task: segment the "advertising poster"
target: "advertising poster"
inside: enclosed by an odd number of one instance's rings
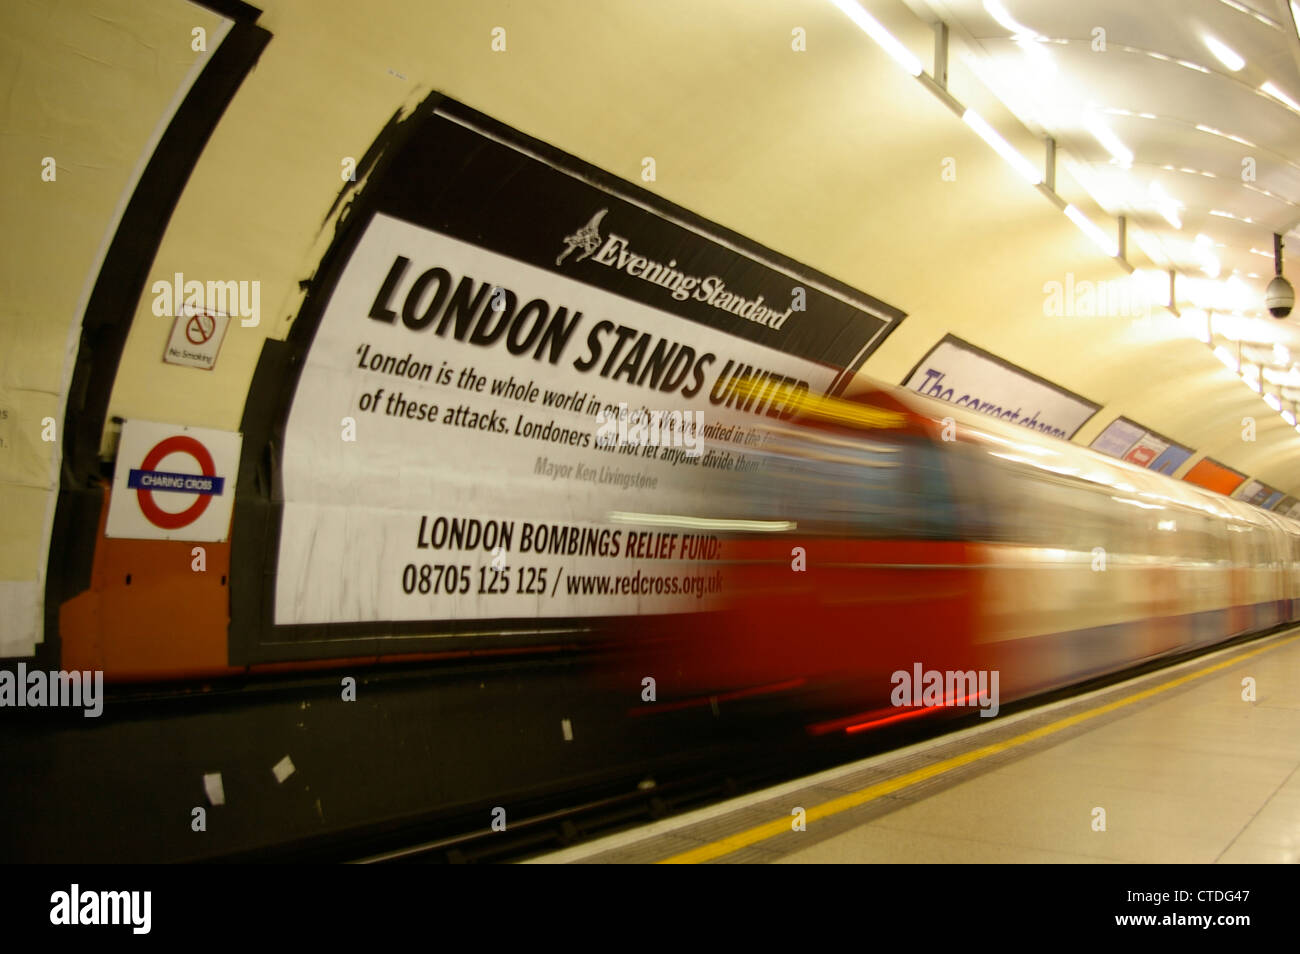
[[[364,189],[362,206],[289,340],[302,357],[284,412],[279,457],[273,591],[266,594],[263,631],[298,639],[375,634],[510,632],[592,617],[677,612],[706,605],[719,586],[717,521],[733,515],[728,490],[753,461],[758,426],[788,416],[794,395],[836,393],[903,317],[898,310],[719,228],[445,99],[421,109]]]
[[[1243,483],[1233,494],[1235,498],[1251,502],[1265,490],[1264,485],[1258,481],[1252,479]]]
[[[1192,449],[1176,444],[1172,444],[1149,465],[1149,469],[1161,473],[1172,476],[1177,469],[1191,457],[1193,453]]]
[[[1191,456],[1191,449],[1178,444],[1124,417],[1119,417],[1104,429],[1093,441],[1090,447],[1103,453],[1160,473],[1169,475]]]
[[[1210,458],[1203,458],[1194,465],[1182,479],[1218,493],[1229,495],[1246,479],[1244,475],[1229,468]]]
[[[1069,440],[1100,406],[1015,366],[952,335],[948,335],[930,351],[903,382],[904,386],[919,393],[1026,428],[1036,433]]]
[[[1145,468],[1151,465],[1170,445],[1149,433],[1145,433],[1139,440],[1123,457],[1125,461],[1136,464]]]
[[[1145,432],[1141,427],[1121,417],[1111,423],[1091,442],[1091,448],[1113,457],[1122,457],[1141,439]]]

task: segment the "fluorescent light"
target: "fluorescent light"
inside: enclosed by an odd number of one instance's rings
[[[962,120],[996,151],[1027,181],[1032,185],[1037,185],[1043,181],[1043,176],[1039,169],[1016,150],[981,117],[974,110],[967,108],[962,115]]]
[[[1256,293],[1238,276],[1234,273],[1222,284],[1222,301],[1226,301],[1230,307],[1236,310],[1247,311],[1257,306]],[[1273,329],[1269,322],[1254,322],[1256,328],[1262,323],[1265,327]],[[1271,335],[1257,339],[1266,343]]]
[[[1042,43],[1035,38],[1026,35],[1015,38],[1015,43],[1034,67],[1046,74],[1054,74],[1056,70],[1056,65]]]
[[[1290,365],[1291,361],[1291,355],[1289,349],[1280,343],[1274,343],[1273,348],[1273,359],[1276,364],[1284,366]]]
[[[1252,378],[1246,378],[1245,380],[1249,388],[1258,394],[1262,394],[1262,387],[1258,379]]]
[[[1206,344],[1212,343],[1212,334],[1210,328],[1210,322],[1208,314],[1198,309],[1190,308],[1182,311],[1182,318],[1190,324],[1195,324],[1197,327],[1192,336]]]
[[[1153,180],[1150,184],[1148,191],[1159,213],[1163,217],[1176,229],[1181,229],[1182,225],[1178,211],[1182,205],[1167,193],[1158,182]]]
[[[1236,356],[1225,347],[1219,346],[1214,349],[1213,353],[1216,358],[1227,367],[1234,372],[1239,371],[1239,365]]]
[[[1130,225],[1129,230],[1129,238],[1133,240],[1147,257],[1156,265],[1167,265],[1169,260],[1157,237]],[[1165,282],[1168,278],[1166,273]]]
[[[1240,12],[1248,15],[1267,26],[1274,28],[1281,28],[1281,25],[1267,16],[1235,0],[1219,0],[1224,4]]]
[[[1279,322],[1257,318],[1247,318],[1242,315],[1225,313],[1230,309],[1246,307],[1241,290],[1232,279],[1226,282],[1218,282],[1205,279],[1187,279],[1188,283],[1201,282],[1203,287],[1194,290],[1192,299],[1195,304],[1198,298],[1204,298],[1208,301],[1202,306],[1220,309],[1214,316],[1214,333],[1233,342],[1269,346],[1289,333],[1278,327]]]
[[[1170,285],[1168,272],[1156,269],[1136,269],[1130,277],[1130,281],[1141,297],[1141,302],[1168,307],[1170,303]]]
[[[1248,147],[1255,147],[1255,144],[1248,140],[1207,125],[1198,123],[1194,126],[1197,130],[1203,132],[1233,141]]]
[[[1221,263],[1219,259],[1214,253],[1215,244],[1211,238],[1203,233],[1199,233],[1194,240],[1192,252],[1199,262],[1202,270],[1212,278],[1217,278],[1221,271]]]
[[[1132,164],[1134,155],[1116,135],[1112,130],[1094,116],[1086,115],[1084,121],[1086,127],[1089,131],[1107,151],[1114,158],[1125,168],[1129,168]]]
[[[1260,86],[1260,90],[1273,97],[1287,106],[1294,111],[1300,113],[1300,103],[1298,103],[1271,82],[1266,82]]]
[[[1297,423],[1295,415],[1289,410],[1283,410],[1281,413],[1282,418],[1290,425],[1294,427]]]
[[[1037,34],[1014,19],[998,0],[984,0],[983,7],[998,23],[1011,32],[1014,37],[1027,36],[1033,37]]]
[[[1245,64],[1245,60],[1232,49],[1213,37],[1206,35],[1202,40],[1213,55],[1225,66],[1230,70],[1234,72],[1241,70]]]
[[[1300,37],[1300,5],[1297,4],[1296,0],[1291,0],[1290,4],[1290,8],[1293,20],[1293,24],[1297,33],[1297,36]]]
[[[893,59],[915,78],[923,72],[922,62],[881,24],[852,0],[829,0],[836,7],[872,38]]]
[[[1114,257],[1118,255],[1118,246],[1116,240],[1107,235],[1102,229],[1090,220],[1072,204],[1068,204],[1064,210],[1065,214],[1109,256]]]
[[[1276,411],[1281,411],[1281,400],[1274,394],[1264,394],[1264,402]]]

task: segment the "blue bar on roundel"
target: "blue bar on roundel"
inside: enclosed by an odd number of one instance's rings
[[[174,473],[136,469],[130,469],[128,477],[128,487],[137,490],[164,491],[213,495],[222,495],[225,477]]]

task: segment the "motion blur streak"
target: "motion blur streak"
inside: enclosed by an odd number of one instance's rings
[[[715,501],[721,546],[722,599],[711,611],[668,617],[629,617],[616,636],[624,661],[655,677],[660,711],[686,700],[763,700],[765,712],[798,719],[808,733],[860,732],[932,712],[940,717],[970,713],[966,704],[890,706],[891,674],[922,663],[930,671],[999,673],[1001,704],[1300,619],[1300,523],[1006,422],[969,413],[905,390],[881,386],[846,398],[803,396],[789,420],[764,422],[764,435],[745,451],[759,466],[735,476],[736,494]]]

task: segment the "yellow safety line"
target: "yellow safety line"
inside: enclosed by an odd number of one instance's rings
[[[1269,645],[1246,652],[1132,695],[1059,720],[1003,741],[994,743],[932,764],[807,809],[806,819],[810,822],[826,818],[995,754],[1000,753],[1159,694],[1262,653],[1300,639],[1299,633]],[[761,842],[791,830],[791,819],[786,816],[664,859],[658,864],[685,864],[709,861]]]

